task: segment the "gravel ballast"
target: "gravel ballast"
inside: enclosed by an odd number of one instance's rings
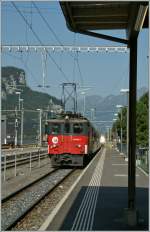
[[[30,212],[19,222],[11,229],[14,231],[21,231],[25,230],[36,231],[39,229],[46,219],[66,193],[76,180],[83,170],[81,169],[77,169],[70,175],[59,185],[49,194],[37,205],[33,208],[31,212]]]
[[[28,188],[24,191],[15,196],[7,202],[3,203],[1,209],[1,216],[2,220],[1,225],[2,230],[5,230],[14,223],[17,219],[19,217],[23,214],[40,199],[47,193],[61,180],[67,175],[71,172],[72,169],[62,169],[58,170],[49,176],[48,176],[38,183]]]

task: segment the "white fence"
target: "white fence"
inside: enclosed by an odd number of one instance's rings
[[[47,150],[48,149],[37,149],[39,150],[29,151],[25,153],[18,153],[15,151],[10,151],[10,153],[6,153],[2,155],[1,160],[1,167],[3,175],[3,180],[6,181],[7,173],[11,167],[13,174],[14,172],[14,177],[18,176],[17,175],[17,168],[26,164],[29,164],[29,174],[31,174],[32,168],[32,166],[33,162],[37,164],[37,167],[41,167],[41,159],[44,159],[48,157]],[[28,172],[28,169],[27,170]]]

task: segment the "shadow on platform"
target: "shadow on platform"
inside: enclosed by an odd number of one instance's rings
[[[92,186],[88,187],[84,186],[80,190],[62,224],[60,230],[78,230],[82,231],[89,230],[108,230],[106,231],[113,230],[148,230],[148,211],[149,207],[148,196],[148,188],[136,188],[136,207],[139,213],[139,223],[134,227],[130,227],[125,223],[124,216],[124,210],[128,205],[128,187],[100,187]]]

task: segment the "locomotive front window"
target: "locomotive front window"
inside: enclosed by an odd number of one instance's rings
[[[75,123],[73,126],[73,133],[78,134],[82,133],[83,131],[83,125],[80,123]]]
[[[50,134],[50,125],[49,124],[45,124],[45,134],[48,134],[46,135]]]
[[[64,133],[68,134],[69,132],[70,134],[70,123],[68,122],[67,121],[64,125]]]
[[[51,134],[60,134],[60,124],[56,123],[54,124],[52,124],[51,129]]]

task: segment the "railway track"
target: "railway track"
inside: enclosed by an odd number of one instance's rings
[[[22,189],[21,189],[10,195],[6,198],[2,199],[1,214],[1,219],[2,217],[1,224],[1,228],[3,231],[10,230],[14,226],[28,213],[36,206],[40,203],[43,198],[53,190],[66,178],[75,170],[73,169],[55,169],[41,178],[35,181]]]

